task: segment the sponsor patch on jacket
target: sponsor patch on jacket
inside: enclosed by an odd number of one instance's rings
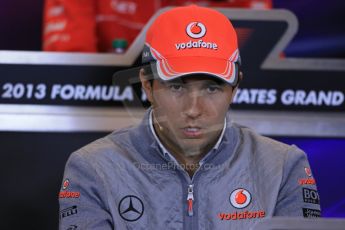
[[[298,183],[301,185],[315,185],[316,183],[314,178],[302,178],[298,180]]]
[[[227,213],[220,213],[218,214],[218,218],[221,220],[234,220],[249,219],[264,218],[265,216],[265,212],[264,210],[254,211],[250,211],[246,210],[248,211],[237,212]]]
[[[312,173],[310,168],[309,167],[305,167],[304,169],[306,174],[308,177],[312,177]]]
[[[61,187],[62,191],[59,192],[59,197],[60,199],[65,198],[79,198],[80,196],[80,192],[70,191],[67,190],[71,184],[70,180],[67,177],[63,182]]]
[[[234,208],[241,209],[248,207],[252,200],[252,196],[250,192],[247,189],[243,188],[237,188],[230,193],[230,195],[229,199],[230,203]],[[252,211],[246,210],[242,210],[244,211],[237,211],[229,213],[225,213],[225,212],[218,213],[218,218],[221,220],[236,220],[249,219],[264,218],[265,216],[265,211],[263,210]]]
[[[317,190],[307,188],[303,188],[303,200],[305,203],[320,204],[319,197]]]
[[[237,188],[239,189],[235,189],[230,195],[230,202],[233,207],[240,209],[247,207],[250,204],[251,200],[251,195],[249,191],[243,188]]]
[[[69,179],[65,179],[63,182],[62,186],[62,190],[66,190],[68,187],[70,183]]]
[[[69,207],[60,211],[60,219],[73,215],[78,213],[78,211],[77,206],[73,206]]]
[[[59,197],[60,199],[69,198],[79,198],[80,196],[80,192],[68,191],[62,191],[60,192],[59,193]]]
[[[314,185],[316,184],[315,180],[312,176],[312,173],[310,168],[308,167],[304,167],[304,171],[307,176],[307,178],[302,178],[298,180],[298,183],[301,185]]]
[[[134,195],[127,195],[121,199],[119,204],[118,207],[119,214],[121,217],[123,219],[127,221],[133,222],[136,221],[141,218],[144,212],[144,204],[142,200],[138,197]]]
[[[303,208],[303,216],[306,218],[316,218],[321,216],[321,214],[320,210],[315,209]]]

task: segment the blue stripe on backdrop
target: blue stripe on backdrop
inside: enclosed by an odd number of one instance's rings
[[[285,50],[285,55],[289,57],[320,57],[345,58],[345,40],[340,41],[336,46],[328,42],[333,42],[331,37],[339,38],[345,36],[344,22],[345,20],[345,0],[334,0],[330,1],[320,0],[273,0],[273,7],[287,9],[293,12],[297,16],[299,23],[299,30],[295,37]],[[312,41],[314,38],[316,41],[323,40],[323,47]],[[307,45],[310,47],[307,49],[304,48],[306,40],[313,43]]]
[[[285,51],[286,56],[299,57],[304,57],[309,54],[313,54],[317,57],[338,57],[341,53],[345,55],[345,33],[343,34],[335,34],[321,35],[317,37],[303,37],[297,40],[288,47]]]

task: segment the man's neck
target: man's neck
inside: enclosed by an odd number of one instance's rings
[[[188,173],[191,177],[193,176],[195,172],[199,167],[199,163],[202,158],[209,152],[216,143],[217,140],[216,140],[206,148],[202,150],[197,150],[200,152],[197,152],[192,155],[185,153],[183,149],[179,149],[177,146],[172,143],[167,139],[164,136],[160,130],[159,126],[154,122],[153,125],[155,132],[163,145],[166,149],[177,161]]]

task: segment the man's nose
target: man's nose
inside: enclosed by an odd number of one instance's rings
[[[184,112],[186,116],[194,119],[197,118],[202,115],[203,109],[203,98],[200,92],[196,91],[191,91],[193,92],[189,92],[187,97],[184,103]]]

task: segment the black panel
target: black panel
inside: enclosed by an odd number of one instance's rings
[[[0,198],[0,220],[0,229],[14,229],[39,230],[56,229],[58,225],[58,194],[63,176],[64,166],[70,154],[84,145],[98,138],[106,135],[106,133],[38,133],[28,132],[24,133],[18,132],[0,132],[1,145],[0,178],[1,183]]]

